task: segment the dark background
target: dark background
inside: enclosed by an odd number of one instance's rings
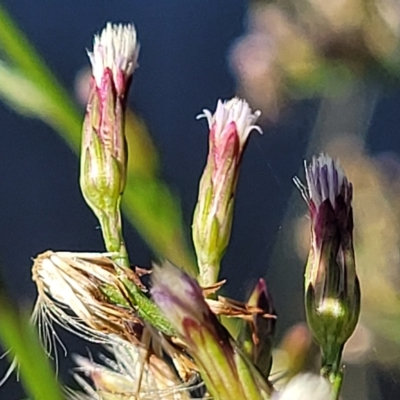
[[[245,30],[247,2],[238,0],[144,1],[121,0],[117,1],[9,0],[3,2],[9,11],[65,87],[72,93],[76,73],[89,63],[84,49],[91,48],[93,34],[99,32],[107,22],[133,22],[137,28],[141,50],[130,101],[149,126],[161,156],[164,177],[181,199],[185,221],[189,227],[197,193],[198,180],[204,164],[207,150],[207,129],[205,121],[196,121],[195,117],[204,108],[214,109],[217,99],[232,97],[235,93],[235,80],[229,66],[228,56],[231,45]],[[9,289],[16,300],[31,307],[37,294],[31,279],[31,258],[47,249],[77,251],[103,250],[101,236],[96,220],[82,199],[78,184],[78,160],[56,133],[42,122],[21,117],[0,102],[0,264]],[[245,154],[236,206],[236,216],[230,248],[224,260],[223,276],[229,278],[228,291],[238,299],[243,299],[256,278],[267,273],[272,249],[280,234],[280,227],[293,187],[291,179],[299,171],[317,110],[317,101],[292,102],[276,125],[264,126],[264,135],[253,134]],[[399,133],[400,119],[400,91],[393,90],[382,95],[376,109],[368,135],[368,144],[372,152],[400,149]],[[133,229],[125,223],[127,241],[132,261],[140,265],[149,265],[152,255]],[[0,399],[15,400],[24,397],[13,376],[0,391]],[[72,352],[86,353],[86,345],[67,338],[67,343]],[[64,370],[72,364],[62,360],[61,379],[71,384],[71,376]],[[292,302],[294,315],[301,314],[302,302]],[[7,362],[1,360],[0,373],[6,370]],[[299,280],[303,266],[299,261]],[[273,292],[286,290],[274,287]]]

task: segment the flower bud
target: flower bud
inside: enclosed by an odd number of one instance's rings
[[[231,230],[234,200],[239,171],[239,167],[243,151],[250,132],[255,129],[261,132],[260,128],[254,124],[260,114],[259,110],[253,113],[246,101],[234,98],[228,101],[223,102],[219,99],[216,111],[213,116],[209,110],[203,110],[203,114],[198,117],[207,117],[210,132],[209,137],[209,152],[207,162],[200,182],[197,205],[194,214],[192,232],[194,244],[196,250],[200,272],[200,281],[203,286],[210,286],[214,284],[218,277],[220,263],[229,241]]]
[[[161,267],[155,267],[153,274],[153,286],[151,293],[153,300],[160,308],[179,336],[198,367],[205,384],[212,397],[217,400],[230,400],[234,398],[258,400],[269,398],[270,388],[259,372],[243,353],[239,347],[209,308],[204,298],[202,290],[196,281],[188,276],[181,270],[169,264],[165,264]]]
[[[93,52],[88,52],[92,67],[92,76],[90,84],[90,91],[83,128],[82,140],[80,185],[84,198],[101,222],[105,215],[112,220],[118,220],[120,198],[126,185],[127,155],[127,148],[124,130],[124,123],[126,100],[138,54],[138,46],[136,40],[136,31],[132,25],[113,25],[108,23],[102,33],[94,38]],[[108,232],[103,225],[103,235],[114,239],[116,243],[107,246],[109,251],[119,251],[118,232]]]
[[[305,167],[307,187],[303,186],[297,178],[295,181],[308,205],[309,209],[311,225],[311,246],[305,274],[305,295],[307,322],[322,350],[323,359],[322,364],[328,371],[332,369],[338,370],[343,346],[353,332],[358,321],[360,309],[360,287],[356,272],[353,242],[352,185],[348,181],[342,168],[328,156],[322,155],[313,159],[310,165]]]

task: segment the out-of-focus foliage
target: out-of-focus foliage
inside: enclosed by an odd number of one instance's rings
[[[231,64],[238,78],[239,89],[252,105],[262,109],[264,118],[274,120],[278,117],[280,108],[288,99],[324,95],[337,95],[346,87],[348,83],[363,76],[372,76],[381,80],[397,80],[400,76],[400,4],[395,0],[349,0],[335,1],[313,0],[282,0],[278,1],[255,1],[249,11],[248,32],[232,47]]]
[[[3,345],[9,349],[8,354],[11,364],[9,372],[18,368],[20,372],[22,382],[27,392],[36,400],[49,400],[47,399],[59,400],[63,399],[62,391],[56,379],[50,362],[42,347],[37,334],[31,323],[27,313],[19,311],[7,295],[2,282],[0,280],[0,313],[1,317],[0,332],[0,338]],[[18,355],[18,362],[14,359]]]

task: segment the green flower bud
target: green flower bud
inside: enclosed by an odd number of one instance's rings
[[[322,350],[323,359],[322,364],[327,371],[338,370],[343,346],[352,334],[358,321],[360,310],[360,287],[356,272],[353,242],[352,186],[348,181],[341,167],[328,156],[322,155],[317,158],[313,158],[312,163],[306,167],[307,187],[302,186],[299,181],[295,180],[303,195],[309,207],[311,226],[311,246],[305,274],[305,298],[307,322]]]
[[[92,76],[90,86],[90,91],[83,128],[82,140],[80,184],[84,198],[99,220],[101,225],[106,245],[108,251],[120,253],[123,264],[127,264],[121,230],[120,203],[122,194],[126,186],[127,163],[127,147],[124,129],[126,99],[136,63],[138,52],[138,46],[136,40],[136,31],[132,25],[113,25],[109,23],[99,36],[95,36],[93,52],[88,54],[92,65]]]
[[[217,281],[221,259],[227,247],[230,237],[233,214],[234,200],[241,158],[250,132],[255,129],[261,132],[260,128],[254,124],[260,114],[259,110],[253,113],[246,101],[234,98],[229,101],[223,102],[219,99],[216,111],[213,116],[209,110],[203,110],[203,114],[198,117],[207,117],[210,132],[209,137],[209,152],[207,162],[200,183],[197,203],[194,214],[192,230],[193,240],[196,251],[200,273],[200,281],[203,286],[211,286]]]
[[[193,357],[206,386],[213,399],[220,400],[242,399],[247,400],[269,400],[270,388],[265,379],[242,351],[208,306],[204,298],[203,292],[197,282],[182,271],[167,263],[160,267],[155,267],[153,274],[153,286],[151,290],[152,298],[161,310],[187,348],[188,353]]]

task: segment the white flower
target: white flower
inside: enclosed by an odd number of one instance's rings
[[[261,133],[262,133],[261,128],[257,125],[254,124],[262,113],[258,110],[253,113],[248,103],[244,100],[235,97],[228,101],[224,101],[218,100],[217,107],[213,116],[209,110],[204,109],[202,114],[197,117],[197,119],[204,117],[207,119],[210,130],[216,128],[215,137],[220,137],[230,123],[235,123],[237,132],[240,142],[241,149],[246,142],[250,132],[254,129]]]
[[[337,195],[342,194],[345,200],[351,200],[352,194],[352,186],[348,181],[344,172],[337,161],[322,153],[318,158],[314,157],[310,165],[305,162],[305,170],[306,174],[307,188],[304,187],[299,181],[295,179],[295,183],[300,189],[307,203],[312,202],[318,208],[328,198],[333,208],[335,208]]]
[[[292,379],[289,382],[281,391],[277,392],[273,395],[272,400],[330,400],[332,397],[331,387],[326,379],[320,376],[309,373],[304,373],[296,376]]]
[[[88,52],[89,57],[92,65],[93,75],[96,81],[96,85],[100,88],[105,69],[109,68],[112,72],[114,82],[118,82],[120,73],[124,74],[125,78],[131,76],[135,68],[139,49],[135,27],[130,24],[125,25],[121,24],[114,24],[108,23],[99,36],[95,35],[94,39],[93,52]]]

